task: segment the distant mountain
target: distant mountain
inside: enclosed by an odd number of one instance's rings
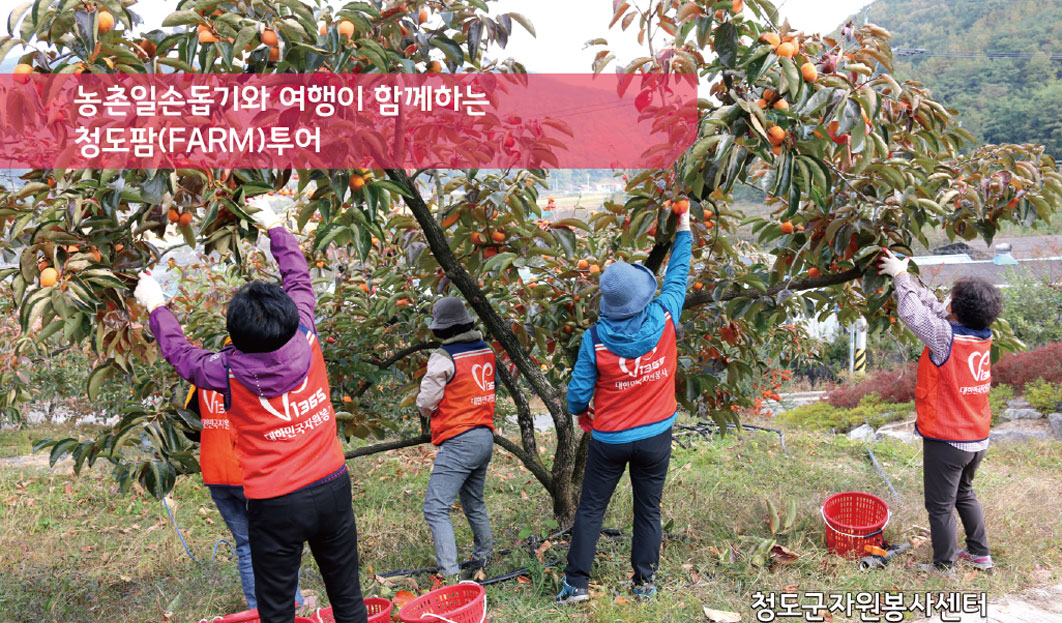
[[[923,54],[897,57],[895,70],[898,78],[918,80],[931,88],[935,96],[947,106],[958,110],[964,127],[988,143],[1042,143],[1056,159],[1062,159],[1062,0],[877,0],[868,7],[868,21],[891,31],[894,52],[902,48],[926,50]],[[984,55],[1014,55],[1020,58],[989,58]],[[862,11],[852,18],[861,25],[864,15]]]

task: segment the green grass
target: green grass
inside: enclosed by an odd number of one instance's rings
[[[977,480],[998,567],[992,574],[966,574],[952,580],[923,577],[914,567],[929,556],[928,545],[879,572],[863,572],[824,551],[819,505],[829,494],[848,489],[869,491],[887,499],[895,515],[885,536],[898,542],[927,521],[922,507],[920,447],[892,442],[877,443],[874,450],[903,499],[896,505],[865,456],[863,446],[838,436],[789,430],[787,459],[774,435],[755,432],[713,440],[694,438],[691,449],[675,448],[662,510],[673,537],[665,540],[659,577],[660,599],[644,606],[623,598],[629,570],[629,540],[603,538],[594,570],[591,604],[564,610],[550,603],[559,569],[544,569],[527,550],[493,565],[492,574],[531,564],[530,583],[510,582],[489,587],[490,621],[531,623],[553,621],[644,623],[703,621],[702,607],[736,611],[752,621],[751,593],[796,586],[799,591],[982,590],[998,595],[1057,579],[1062,561],[1058,464],[1062,457],[1062,443],[997,446],[990,449]],[[105,466],[75,478],[62,470],[0,465],[0,619],[16,621],[162,621],[168,607],[175,621],[196,620],[243,609],[238,577],[225,549],[219,560],[200,568],[187,558],[160,503],[139,493],[119,495]],[[383,587],[373,576],[388,570],[432,565],[431,536],[419,511],[434,452],[423,447],[351,461],[364,589],[369,596],[403,588],[426,588],[427,577]],[[499,549],[511,546],[527,530],[542,536],[554,530],[549,503],[538,484],[499,448],[488,477],[487,500]],[[205,489],[190,477],[179,482],[174,495],[178,519],[196,556],[209,560],[211,545],[228,534]],[[769,569],[755,566],[748,552],[759,540],[770,537],[766,503],[769,498],[781,509],[794,500],[803,526],[778,541],[800,556],[796,561]],[[623,479],[611,506],[604,526],[630,531],[630,483]],[[303,587],[326,597],[310,555],[304,558]],[[454,515],[459,544],[467,555],[472,538],[462,517]],[[3,434],[3,452],[25,447],[20,435]],[[555,543],[542,557],[563,558],[565,543]]]

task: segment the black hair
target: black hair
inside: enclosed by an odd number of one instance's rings
[[[253,281],[242,286],[233,296],[228,305],[226,321],[229,335],[235,348],[244,353],[264,353],[278,350],[288,342],[297,332],[299,324],[298,310],[294,302],[280,286],[259,281]]]
[[[466,332],[472,330],[474,323],[468,323],[456,325],[443,329],[433,329],[432,333],[439,339],[445,340]]]
[[[964,277],[954,283],[951,294],[951,308],[957,319],[963,326],[975,330],[983,330],[988,328],[1002,312],[1002,296],[999,288],[982,278],[972,277]]]

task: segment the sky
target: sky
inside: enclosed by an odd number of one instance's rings
[[[612,0],[499,0],[491,4],[491,13],[518,12],[530,19],[538,33],[535,39],[514,22],[514,32],[505,51],[490,55],[496,58],[512,57],[522,62],[529,71],[544,73],[578,73],[592,71],[591,63],[598,48],[585,49],[585,42],[596,37],[606,37],[619,62],[627,62],[645,53],[636,43],[637,31],[633,28],[623,33],[618,24],[611,30],[606,29],[612,16]],[[847,17],[858,11],[871,0],[776,0],[781,17],[787,18],[793,28],[809,32],[831,32]],[[139,0],[131,9],[141,14],[148,25],[157,26],[175,5],[174,0]]]

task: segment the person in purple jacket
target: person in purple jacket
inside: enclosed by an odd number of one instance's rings
[[[338,436],[324,361],[314,317],[315,296],[307,263],[294,236],[283,227],[279,216],[263,206],[252,218],[270,237],[271,250],[280,270],[283,287],[256,281],[242,286],[229,302],[225,321],[232,344],[218,353],[194,347],[185,337],[178,321],[167,306],[159,283],[148,275],[142,275],[134,295],[150,314],[150,326],[165,359],[187,380],[199,388],[222,393],[229,419],[238,434],[235,449],[244,481],[257,606],[262,623],[293,623],[295,597],[304,543],[308,543],[320,570],[336,623],[365,623],[367,619],[358,573],[357,535],[352,505],[351,484]]]

